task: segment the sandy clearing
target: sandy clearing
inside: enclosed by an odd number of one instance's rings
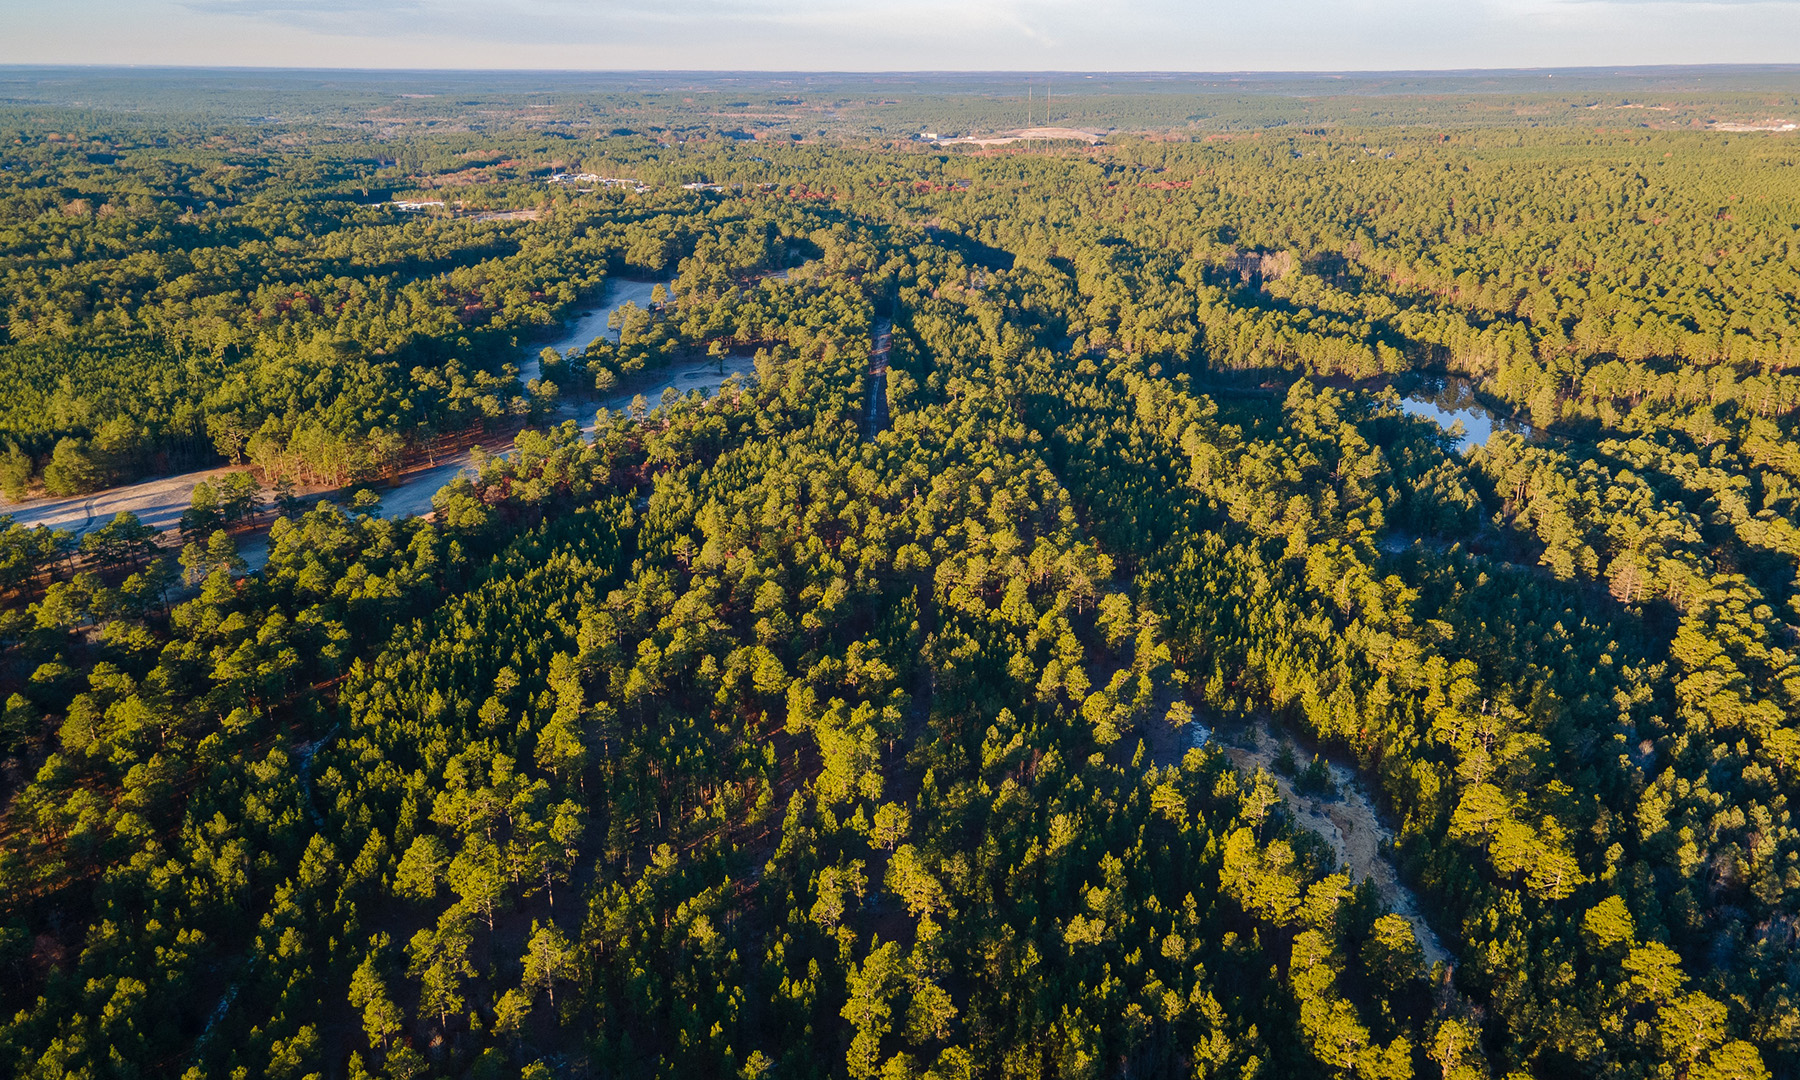
[[[1381,821],[1357,774],[1336,762],[1326,761],[1339,794],[1335,800],[1323,800],[1299,793],[1290,781],[1275,771],[1272,765],[1282,746],[1294,744],[1264,724],[1259,730],[1255,749],[1224,743],[1220,744],[1232,764],[1247,774],[1260,767],[1273,778],[1296,823],[1325,839],[1354,880],[1370,879],[1388,908],[1406,918],[1413,927],[1428,968],[1439,962],[1450,964],[1454,959],[1425,919],[1415,894],[1402,881],[1381,848],[1393,840],[1393,833]],[[1210,734],[1203,728],[1195,732],[1196,743],[1204,741]],[[1295,747],[1296,760],[1305,756]]]
[[[1093,145],[1102,141],[1103,135],[1094,132],[1078,129],[1059,127],[1033,127],[1020,130],[982,137],[967,136],[953,139],[936,140],[938,145],[975,145],[984,147],[1011,144],[1023,141],[1078,141]]]
[[[13,503],[0,500],[0,514],[10,514],[17,524],[70,530],[78,535],[107,524],[117,513],[128,511],[136,514],[144,523],[160,530],[174,527],[191,503],[193,490],[198,484],[242,469],[221,467],[213,469],[155,478],[90,494]]]
[[[563,331],[553,340],[525,347],[519,365],[519,381],[523,384],[539,377],[541,370],[539,356],[545,346],[566,354],[570,349],[584,349],[593,341],[604,336],[616,342],[619,334],[608,329],[607,324],[612,314],[627,303],[634,303],[641,308],[648,308],[657,282],[609,278],[603,289],[600,302],[593,307],[573,314]]]

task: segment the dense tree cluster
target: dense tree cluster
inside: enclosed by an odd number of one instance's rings
[[[1800,763],[1794,355],[1800,267],[1784,143],[1482,131],[1126,142],[1084,154],[949,155],[806,146],[685,152],[623,135],[594,160],[661,186],[580,191],[493,182],[457,190],[534,218],[402,217],[348,192],[414,190],[515,159],[509,136],[213,150],[199,139],[98,161],[93,144],[33,141],[4,183],[5,382],[0,480],[76,492],[200,447],[250,463],[266,485],[354,482],[481,424],[523,425],[513,447],[437,493],[429,520],[277,495],[266,566],[250,573],[239,546],[264,496],[249,472],[201,485],[173,543],[127,513],[80,537],[0,521],[0,970],[0,1063],[27,1077],[669,1076],[690,1077],[1506,1076],[1767,1077],[1800,1068],[1794,936],[1800,913],[1800,834],[1788,818]],[[1389,910],[1260,773],[1228,759],[1272,723],[1321,755],[1297,784],[1328,790],[1327,756],[1354,766],[1395,828],[1386,850],[1425,915]],[[671,284],[521,387],[507,363],[609,274],[668,271]],[[1403,409],[1391,381],[1422,372],[1469,377],[1483,400],[1540,428],[1471,450]],[[697,356],[754,358],[755,377],[551,426],[546,408]],[[894,345],[879,386],[869,349],[890,320]],[[1426,923],[1452,959],[1426,965]]]

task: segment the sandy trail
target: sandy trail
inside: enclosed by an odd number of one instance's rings
[[[160,530],[176,527],[182,513],[191,505],[193,489],[199,484],[241,469],[220,468],[160,477],[84,495],[34,500],[16,504],[0,500],[0,513],[10,514],[18,525],[65,529],[79,535],[109,523],[117,513],[128,511],[137,515],[142,522]]]
[[[110,522],[118,512],[131,511],[144,523],[162,532],[177,527],[197,485],[242,468],[221,467],[140,481],[85,495],[34,500],[16,504],[0,499],[0,515],[10,515],[19,525],[66,529],[79,535]],[[594,432],[596,406],[622,413],[640,393],[654,409],[665,389],[714,391],[729,377],[754,378],[754,363],[749,356],[728,356],[723,359],[701,358],[631,377],[600,400],[585,397],[560,403],[550,421],[578,419],[584,435]],[[564,353],[571,349],[582,349],[599,337],[619,338],[606,326],[612,314],[629,302],[648,309],[657,282],[609,279],[597,304],[574,315],[555,339],[523,346],[519,360],[520,385],[540,377],[540,351],[547,346]],[[474,447],[404,471],[389,482],[370,485],[381,497],[380,513],[389,519],[429,513],[433,496],[461,472],[472,469]],[[266,530],[240,536],[240,553],[254,570],[261,568],[267,557]],[[481,446],[491,457],[509,453],[514,445],[510,439]],[[768,276],[786,281],[786,270]],[[323,489],[302,493],[309,500]]]
[[[1428,967],[1441,961],[1449,965],[1454,959],[1424,917],[1415,893],[1401,882],[1395,869],[1381,849],[1394,835],[1381,821],[1358,776],[1351,770],[1334,762],[1327,762],[1338,798],[1324,801],[1298,792],[1290,781],[1272,767],[1282,745],[1292,743],[1269,727],[1259,728],[1256,749],[1220,743],[1230,762],[1248,774],[1261,766],[1275,782],[1297,823],[1327,840],[1342,866],[1350,872],[1353,880],[1369,879],[1388,908],[1410,921]],[[1208,733],[1203,729],[1196,733],[1196,742],[1204,741]],[[1304,756],[1295,748],[1296,759]]]

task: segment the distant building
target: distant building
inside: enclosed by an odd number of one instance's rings
[[[435,208],[442,208],[446,204],[441,200],[428,200],[424,201],[396,201],[391,204],[398,210],[408,212],[420,212]]]
[[[641,194],[648,191],[649,187],[634,179],[626,178],[615,178],[589,173],[570,174],[566,173],[555,173],[545,181],[550,184],[569,184],[573,183],[594,184],[604,187],[628,187]]]

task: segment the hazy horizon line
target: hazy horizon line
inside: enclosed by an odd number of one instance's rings
[[[1671,73],[1721,71],[1800,71],[1800,62],[1725,62],[1682,64],[1557,65],[1441,68],[1254,68],[1232,69],[1109,68],[876,68],[861,69],[731,68],[369,67],[279,65],[25,62],[0,62],[0,71],[81,71],[390,74],[643,75],[853,76],[880,75],[1056,76],[1281,77],[1434,76],[1536,74]]]

